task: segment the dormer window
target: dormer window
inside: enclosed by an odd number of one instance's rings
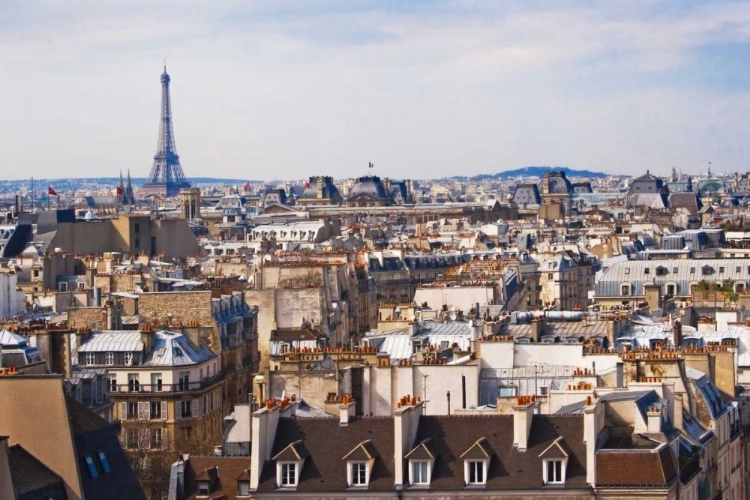
[[[360,443],[345,456],[343,458],[347,464],[347,483],[350,488],[363,488],[368,487],[374,464],[378,454],[371,440],[367,440]]]
[[[284,462],[279,464],[279,487],[296,487],[298,482],[297,471],[297,462]]]
[[[553,460],[544,460],[544,484],[554,485],[555,484],[564,484],[563,459],[555,459]]]
[[[250,494],[250,485],[249,487],[250,482],[246,480],[240,480],[242,481],[238,481],[238,496],[249,496]]]
[[[464,460],[464,481],[467,486],[483,486],[486,484],[487,474],[491,458],[495,454],[486,438],[483,437],[478,440],[465,452],[460,457]]]
[[[301,471],[305,460],[309,454],[303,442],[299,440],[290,444],[273,458],[276,464],[277,487],[282,488],[296,488],[298,484]]]
[[[430,475],[430,462],[423,460],[411,460],[410,477],[410,484],[418,486],[422,485],[423,486],[429,485]]]
[[[413,486],[429,486],[431,477],[432,470],[435,460],[435,453],[432,448],[431,439],[427,439],[419,443],[419,444],[405,456],[409,461],[409,484]]]
[[[487,460],[465,460],[465,480],[467,485],[482,485],[486,484],[486,470]]]
[[[198,490],[196,496],[199,497],[208,497],[208,496],[210,492],[210,482],[208,481],[198,481]]]
[[[350,475],[351,479],[350,482],[351,486],[368,486],[368,468],[366,462],[350,462]]]
[[[567,445],[562,437],[558,437],[538,456],[543,459],[543,483],[550,486],[563,485],[565,481],[569,453]]]

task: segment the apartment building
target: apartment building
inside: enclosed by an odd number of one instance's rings
[[[107,369],[108,397],[114,404],[114,418],[121,424],[120,437],[124,447],[130,452],[149,450],[175,449],[181,445],[187,447],[196,436],[209,440],[221,435],[221,423],[225,412],[223,390],[227,371],[222,369],[219,357],[197,338],[191,339],[185,334],[143,326],[140,331],[96,331],[85,336],[77,349],[77,362],[86,369],[101,368]]]

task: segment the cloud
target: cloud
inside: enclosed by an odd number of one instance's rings
[[[155,146],[158,123],[160,60],[166,56],[171,74],[177,145],[187,174],[251,178],[297,178],[326,172],[340,178],[366,172],[366,162],[374,160],[381,175],[417,178],[496,171],[531,164],[561,164],[613,172],[646,170],[665,173],[675,164],[687,171],[700,171],[709,160],[720,171],[744,170],[750,106],[743,56],[750,40],[750,6],[744,3],[610,2],[603,6],[586,2],[366,2],[334,1],[269,3],[220,0],[212,2],[7,2],[0,10],[0,57],[6,67],[0,89],[9,98],[0,117],[0,143],[8,177],[67,175],[112,175],[127,167],[138,177],[147,175]]]

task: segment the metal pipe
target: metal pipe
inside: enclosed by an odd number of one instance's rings
[[[448,409],[447,414],[450,415],[450,391],[447,391],[447,401]]]
[[[462,375],[462,408],[466,410],[466,380],[465,375]]]

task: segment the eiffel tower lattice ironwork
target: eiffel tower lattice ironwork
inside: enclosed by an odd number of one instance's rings
[[[176,196],[182,188],[189,188],[190,186],[186,179],[179,161],[179,156],[176,151],[172,119],[171,101],[169,87],[170,79],[165,66],[161,79],[162,92],[161,101],[161,115],[157,148],[153,165],[148,178],[142,190],[146,194],[157,194],[164,197]]]

